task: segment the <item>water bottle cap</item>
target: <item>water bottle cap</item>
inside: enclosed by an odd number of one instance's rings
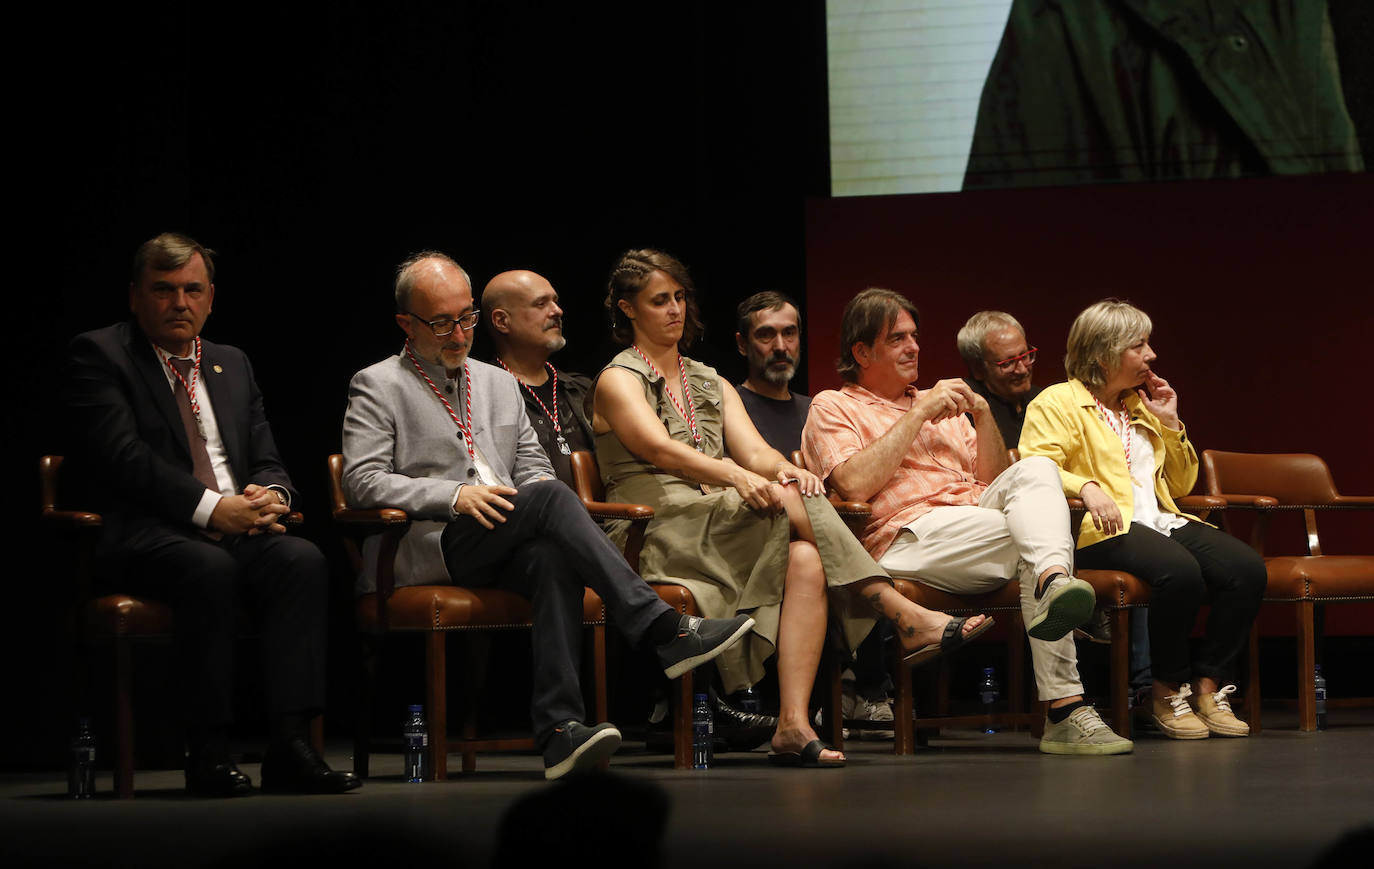
[[[694,701],[697,703],[706,703],[708,696],[706,693],[696,693],[694,696]]]
[[[409,712],[418,714],[423,712],[423,704],[411,704],[407,707]]]
[[[983,670],[984,675],[992,675],[994,671],[994,667],[984,667]]]

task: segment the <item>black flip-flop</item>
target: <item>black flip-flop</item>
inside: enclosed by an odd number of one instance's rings
[[[829,759],[821,757],[823,750],[833,750],[819,739],[813,739],[799,752],[770,752],[767,757],[772,765],[797,768],[840,768],[845,766],[846,760]]]
[[[993,626],[994,618],[988,615],[985,621],[964,635],[963,628],[969,617],[954,618],[946,624],[939,643],[930,643],[906,655],[903,660],[903,664],[908,667],[916,667],[932,662],[942,655],[952,653]]]

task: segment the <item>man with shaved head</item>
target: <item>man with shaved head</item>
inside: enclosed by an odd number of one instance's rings
[[[357,373],[351,382],[343,432],[343,485],[350,503],[363,509],[389,507],[405,510],[413,520],[396,553],[398,585],[447,584],[508,589],[531,600],[534,684],[530,710],[536,739],[543,751],[546,779],[594,769],[620,744],[620,732],[610,723],[587,725],[579,675],[584,586],[595,590],[631,644],[652,647],[669,679],[710,660],[745,635],[753,625],[753,618],[705,619],[679,615],[630,569],[623,555],[591,519],[574,492],[558,481],[527,414],[520,384],[502,368],[468,358],[479,315],[467,273],[447,255],[431,251],[412,256],[397,269],[395,321],[407,337],[400,352]],[[365,542],[359,592],[375,589],[379,535]],[[523,321],[529,310],[516,310],[512,299],[526,299],[523,289],[508,296],[500,322]],[[562,344],[560,330],[547,327],[549,317],[528,316],[550,343]],[[511,283],[547,289],[547,282],[525,272]],[[550,311],[558,310],[549,287]],[[501,302],[503,281],[493,299]]]
[[[584,403],[591,388],[590,378],[556,369],[548,359],[566,344],[557,292],[548,280],[532,271],[516,270],[499,273],[488,282],[481,298],[482,317],[493,345],[493,360],[519,382],[527,415],[558,479],[574,488],[570,455],[573,450],[594,450],[594,442]]]

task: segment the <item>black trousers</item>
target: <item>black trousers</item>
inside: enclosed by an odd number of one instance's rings
[[[515,509],[504,514],[506,521],[489,530],[467,515],[448,524],[441,537],[447,571],[456,583],[468,587],[497,587],[518,593],[532,602],[533,687],[531,713],[536,739],[541,746],[559,724],[570,719],[584,722],[586,715],[580,683],[583,588],[590,587],[603,599],[610,617],[632,644],[637,644],[653,620],[673,610],[631,569],[618,549],[595,523],[573,491],[557,480],[543,480],[523,485],[516,496],[508,496]]]
[[[1266,570],[1262,559],[1246,543],[1201,522],[1191,522],[1166,536],[1133,521],[1127,532],[1077,551],[1076,564],[1081,569],[1114,569],[1132,573],[1152,587],[1148,621],[1153,678],[1166,682],[1190,682],[1206,676],[1225,684],[1232,662],[1245,645],[1266,584]],[[1190,656],[1189,638],[1201,605],[1210,599],[1211,607],[1203,643],[1195,659]]]
[[[139,531],[119,546],[123,568],[117,589],[167,602],[175,612],[175,640],[185,687],[187,723],[194,728],[220,728],[231,724],[235,638],[239,632],[238,613],[247,611],[260,638],[266,711],[274,723],[288,715],[313,715],[323,709],[326,674],[328,566],[317,546],[301,538],[284,535],[238,536],[214,542],[193,530],[159,526]]]

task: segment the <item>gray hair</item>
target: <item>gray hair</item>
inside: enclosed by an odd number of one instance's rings
[[[1080,313],[1072,324],[1068,337],[1064,364],[1067,375],[1089,386],[1103,386],[1119,366],[1123,352],[1141,339],[1149,336],[1152,330],[1152,322],[1147,314],[1124,300],[1108,299],[1094,304]]]
[[[956,335],[957,350],[974,376],[983,375],[986,367],[984,356],[986,339],[989,333],[999,329],[1013,328],[1025,336],[1025,330],[1014,317],[1008,313],[1000,311],[981,311],[972,315]]]
[[[398,313],[407,313],[410,306],[410,298],[419,271],[417,267],[427,260],[438,260],[449,264],[460,272],[471,289],[472,283],[469,275],[457,262],[444,253],[432,250],[426,250],[411,255],[397,267],[394,285],[395,299]]]

